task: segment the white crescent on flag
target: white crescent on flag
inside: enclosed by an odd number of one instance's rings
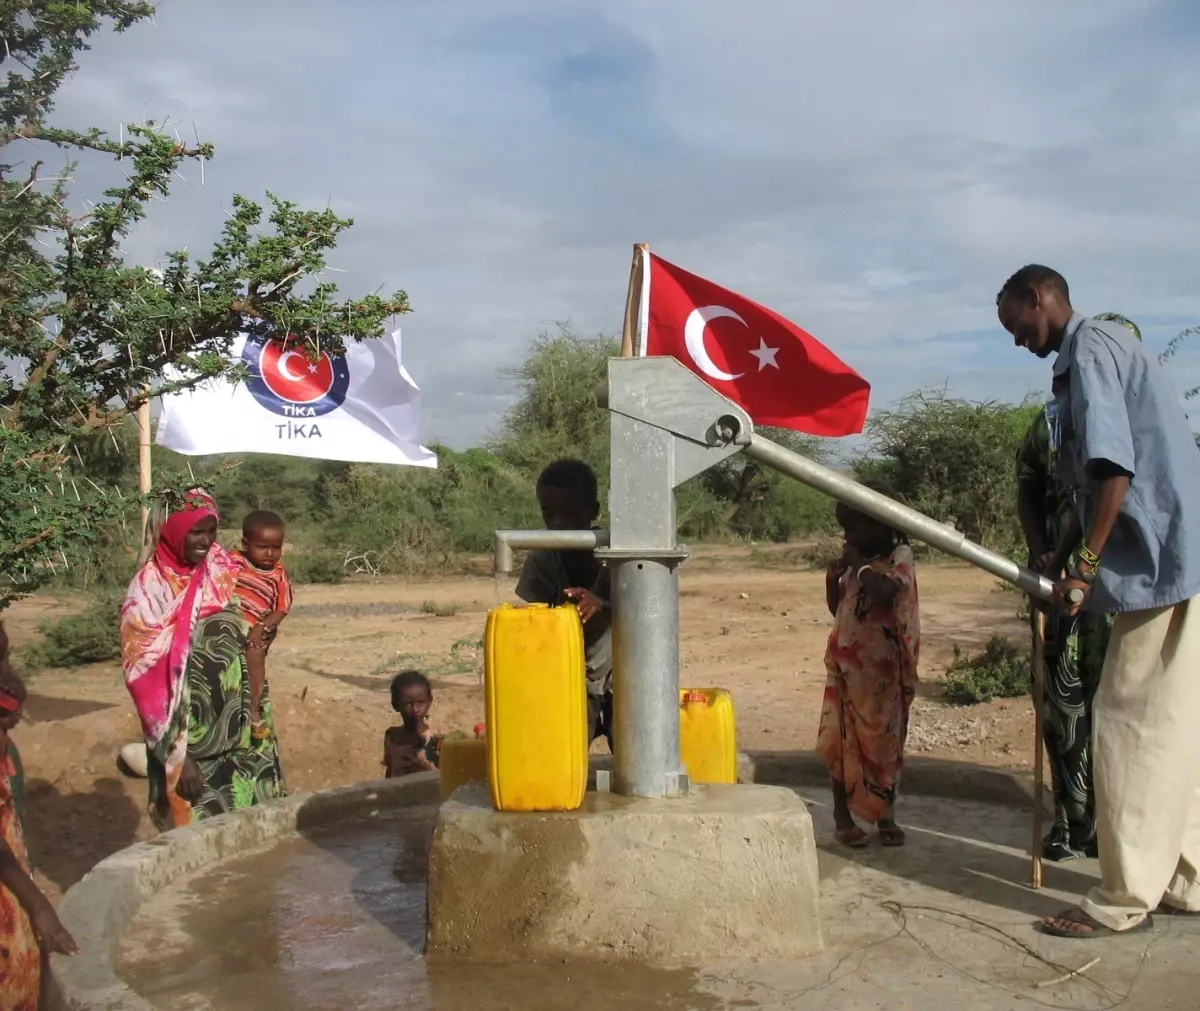
[[[711,305],[694,309],[689,315],[685,324],[685,347],[698,368],[710,378],[725,381],[730,381],[740,378],[744,373],[729,373],[719,368],[713,360],[705,344],[705,331],[710,320],[721,318],[731,318],[746,327],[745,321],[739,314],[728,308],[717,305]]]

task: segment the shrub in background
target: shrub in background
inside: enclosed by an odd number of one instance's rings
[[[1030,690],[1032,674],[1029,656],[1012,643],[1006,636],[993,636],[980,655],[970,656],[954,646],[954,658],[941,682],[944,695],[949,701],[966,705],[987,702],[995,698],[1011,698],[1023,696]]]
[[[119,618],[123,596],[107,591],[81,612],[42,623],[39,627],[43,639],[27,647],[22,656],[26,672],[32,674],[48,668],[74,668],[89,664],[120,659]]]

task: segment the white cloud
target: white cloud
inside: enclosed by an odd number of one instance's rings
[[[1188,42],[1196,16],[1184,0],[1018,0],[1004,5],[938,0],[817,5],[768,0],[738,6],[713,0],[522,0],[458,0],[448,3],[282,2],[184,4],[167,0],[151,26],[101,40],[59,103],[65,121],[103,125],[167,113],[218,146],[202,190],[194,172],[130,243],[131,254],[146,258],[182,244],[201,251],[220,225],[231,192],[274,192],[354,216],[357,222],[333,260],[351,294],[393,285],[408,289],[416,312],[404,322],[409,367],[425,391],[429,432],[460,446],[478,440],[496,421],[510,393],[496,376],[549,321],[570,318],[585,332],[620,326],[630,243],[648,240],[667,258],[777,308],[819,336],[874,381],[879,406],[909,389],[947,382],[966,395],[1017,397],[1048,384],[1045,366],[1012,349],[994,322],[993,295],[1007,274],[1027,260],[1050,262],[1068,274],[1080,308],[1163,318],[1150,339],[1164,341],[1174,320],[1200,321],[1194,267],[1200,247],[1193,167],[1200,152],[1200,77]],[[1184,356],[1179,382],[1199,382],[1198,356]]]

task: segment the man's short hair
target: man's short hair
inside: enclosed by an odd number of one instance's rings
[[[1054,269],[1040,264],[1029,264],[1019,269],[1006,280],[996,297],[997,307],[1006,295],[1027,296],[1033,293],[1035,289],[1048,288],[1055,291],[1069,304],[1069,287],[1064,277]]]
[[[577,496],[580,501],[588,505],[598,502],[598,483],[594,470],[586,463],[577,459],[560,459],[549,464],[541,473],[537,481],[537,489],[550,488],[568,491]]]

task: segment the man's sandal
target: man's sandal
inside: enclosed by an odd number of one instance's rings
[[[1043,921],[1041,925],[1042,932],[1051,936],[1081,940],[1089,940],[1101,937],[1141,933],[1153,929],[1153,919],[1148,912],[1141,921],[1123,930],[1115,930],[1099,923],[1077,906]],[[1058,924],[1069,924],[1081,929],[1074,929],[1070,926],[1062,926]]]

